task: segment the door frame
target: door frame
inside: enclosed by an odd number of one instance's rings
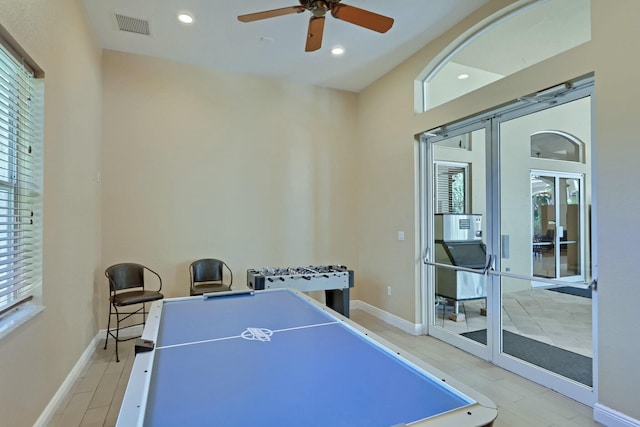
[[[586,97],[593,99],[594,77],[590,77],[558,86],[554,91],[544,90],[536,94],[518,99],[511,104],[468,119],[418,134],[416,138],[419,142],[419,210],[421,267],[422,321],[424,332],[524,377],[590,406],[595,405],[597,394],[597,276],[597,241],[591,238],[590,266],[583,265],[583,269],[591,268],[591,281],[578,283],[565,281],[563,285],[581,288],[589,287],[594,290],[592,299],[593,387],[588,387],[515,358],[501,352],[502,309],[501,292],[501,277],[518,276],[501,272],[500,259],[501,243],[500,190],[500,123]],[[486,154],[486,184],[487,192],[486,213],[486,241],[489,267],[485,273],[487,280],[487,312],[497,314],[487,316],[487,345],[485,346],[446,331],[435,324],[436,309],[431,296],[435,294],[434,283],[434,261],[433,189],[429,179],[433,172],[433,150],[429,147],[434,142],[482,128],[485,128]],[[596,219],[595,187],[591,178],[591,218]],[[589,235],[594,237],[596,223],[593,219]],[[593,160],[594,143],[592,138],[589,155]],[[593,137],[593,101],[591,111],[591,134]],[[590,175],[594,175],[595,161],[591,160]],[[558,284],[559,280],[539,280],[552,284]],[[587,227],[586,221],[582,221],[582,227]]]
[[[559,275],[560,269],[560,250],[562,243],[560,239],[559,233],[554,233],[554,246],[557,250],[554,257],[554,269],[555,279],[569,282],[568,285],[572,282],[584,282],[585,278],[586,247],[585,224],[585,205],[586,201],[585,194],[585,181],[583,173],[573,172],[565,172],[553,170],[531,169],[530,176],[536,175],[554,178],[554,196],[556,200],[554,202],[554,208],[556,227],[561,207],[559,198],[561,197],[559,193],[561,179],[576,179],[580,182],[579,197],[579,222],[578,227],[579,239],[579,245],[580,275],[564,276]],[[538,277],[534,275],[533,259],[532,258],[531,269],[531,277]],[[532,230],[531,235],[533,239],[534,233],[533,217],[531,223]],[[540,283],[541,286],[545,286],[545,283]]]

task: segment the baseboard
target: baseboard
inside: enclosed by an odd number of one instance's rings
[[[351,309],[360,309],[389,324],[402,330],[407,333],[417,336],[423,334],[423,328],[422,324],[414,324],[408,321],[360,300],[354,300],[350,302]]]
[[[51,421],[61,403],[65,397],[70,392],[86,366],[87,366],[97,346],[101,336],[105,336],[98,333],[92,340],[80,357],[59,388],[41,414],[35,423],[33,427],[46,427]]]
[[[620,412],[605,406],[600,403],[596,403],[594,407],[594,420],[608,427],[640,427],[640,421],[632,418]]]
[[[89,362],[101,339],[106,336],[106,329],[99,331],[89,344],[76,363],[37,420],[34,424],[34,427],[44,427],[48,426],[63,400],[71,390]],[[140,336],[142,332],[142,326],[137,326],[122,331],[121,336],[126,337]]]

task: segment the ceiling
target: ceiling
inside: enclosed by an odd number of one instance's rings
[[[298,0],[82,0],[91,26],[102,48],[150,56],[202,66],[271,77],[308,84],[356,92],[360,91],[389,71],[472,12],[487,2],[486,0],[346,0],[342,3],[394,18],[394,25],[386,34],[380,34],[327,15],[322,47],[319,51],[304,52],[310,11],[247,23],[237,21],[239,15],[298,5]],[[149,36],[120,30],[114,14],[149,22]],[[181,12],[187,12],[195,18],[192,24],[186,25],[179,22],[176,15]],[[332,56],[330,48],[340,45],[346,52],[340,56]]]

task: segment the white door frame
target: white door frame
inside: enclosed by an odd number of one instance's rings
[[[420,238],[423,261],[421,271],[422,309],[422,320],[425,332],[466,351],[590,406],[595,405],[597,394],[597,292],[593,293],[592,304],[593,346],[593,387],[588,387],[500,352],[501,328],[501,277],[518,277],[501,271],[500,264],[501,237],[499,231],[501,226],[500,209],[500,177],[499,128],[501,122],[585,97],[593,97],[593,77],[573,84],[573,89],[555,95],[547,105],[548,97],[539,102],[532,102],[530,98],[477,117],[422,133],[418,135],[419,144],[420,224]],[[432,297],[435,293],[433,275],[434,266],[433,221],[433,191],[430,178],[434,161],[431,144],[439,140],[481,128],[486,128],[487,190],[487,224],[486,228],[488,261],[492,268],[487,271],[487,308],[489,313],[497,313],[487,318],[487,346],[482,345],[447,331],[435,325],[435,305]],[[593,279],[590,283],[561,283],[572,286],[584,288],[590,286],[596,291],[597,277],[597,242],[592,238],[591,274]],[[595,196],[593,185],[591,191],[592,209],[592,218],[595,218]],[[590,172],[593,176],[594,164],[592,160]],[[541,280],[553,284],[559,284],[552,280]],[[591,158],[595,151],[591,143]],[[590,235],[594,236],[596,231],[592,228]]]

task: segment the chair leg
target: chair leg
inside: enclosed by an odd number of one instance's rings
[[[464,315],[465,323],[467,331],[469,331],[468,316],[467,318],[466,310],[464,302],[461,302],[463,314]]]
[[[120,320],[119,313],[116,306],[114,309],[116,313],[117,322],[116,333],[115,341],[116,351],[116,362],[119,362],[119,357],[118,348],[119,338]]]
[[[142,314],[143,317],[142,322],[143,329],[146,324],[146,307],[144,303],[142,303],[142,308],[132,312],[124,312],[121,319],[117,306],[113,304],[110,304],[110,309],[106,336],[104,349],[106,349],[108,343],[109,335],[115,339],[116,353],[116,362],[119,362],[119,342],[120,340],[119,335],[120,327],[121,323],[125,321],[133,315],[137,315]],[[116,317],[115,336],[113,333],[110,326],[111,324],[111,317],[115,315]],[[125,341],[133,338],[124,338]],[[136,326],[141,324],[131,325],[129,326]]]
[[[112,304],[109,304],[109,313],[107,330],[106,334],[105,343],[104,349],[106,350],[107,348],[108,340],[110,332],[110,325],[112,313]]]

